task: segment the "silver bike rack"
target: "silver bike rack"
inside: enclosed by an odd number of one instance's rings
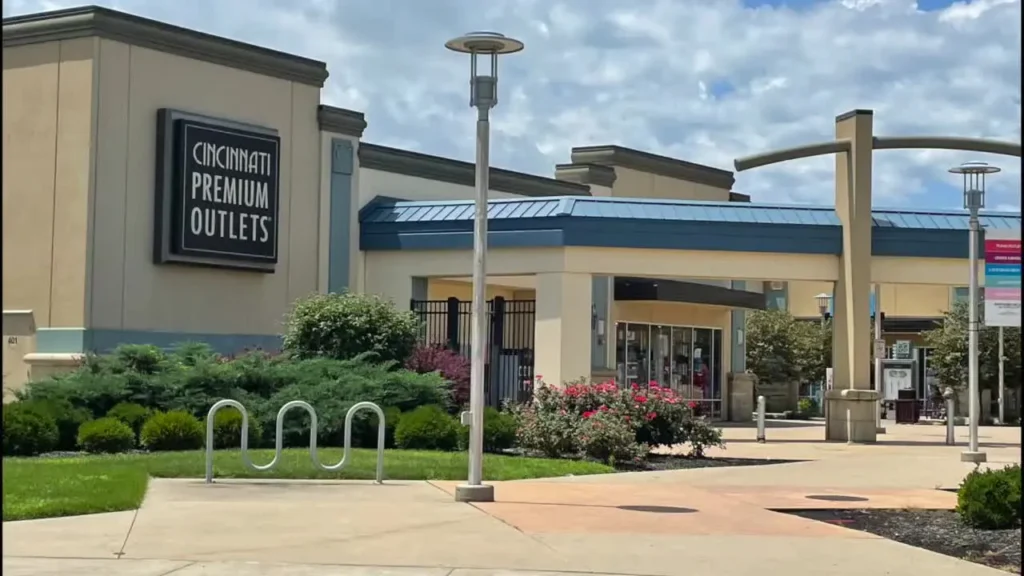
[[[248,414],[243,405],[235,400],[225,399],[217,402],[212,406],[207,416],[206,461],[205,480],[207,484],[213,483],[213,471],[214,417],[217,411],[225,407],[235,407],[242,415],[241,444],[241,455],[244,464],[255,471],[269,471],[277,465],[283,450],[283,427],[284,417],[290,409],[302,407],[310,416],[311,421],[310,444],[310,454],[313,465],[327,472],[340,471],[347,465],[351,446],[351,429],[354,415],[361,410],[368,409],[376,413],[378,417],[377,460],[375,483],[379,484],[383,483],[383,457],[385,441],[385,417],[381,408],[372,402],[360,402],[352,406],[347,412],[344,424],[344,450],[342,458],[336,465],[324,465],[318,458],[317,445],[318,418],[314,409],[309,403],[299,400],[289,402],[282,406],[277,415],[276,424],[275,456],[267,465],[258,465],[252,462],[248,454]]]

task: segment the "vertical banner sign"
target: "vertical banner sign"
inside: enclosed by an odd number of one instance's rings
[[[158,115],[157,209],[155,258],[158,263],[173,262],[247,269],[272,272],[278,260],[278,236],[280,139],[275,130],[163,109]]]
[[[984,324],[987,326],[1021,327],[1021,234],[1019,230],[1007,230],[985,229],[985,240]]]

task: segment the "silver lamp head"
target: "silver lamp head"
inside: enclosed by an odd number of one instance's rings
[[[471,61],[471,84],[470,105],[481,110],[481,115],[498,103],[497,92],[498,71],[497,62],[499,55],[515,53],[524,50],[524,44],[520,41],[495,32],[472,32],[445,42],[446,48],[456,52],[469,54]],[[478,74],[478,59],[482,56],[490,59],[490,74]]]
[[[962,175],[964,191],[964,208],[974,213],[984,207],[985,201],[985,185],[986,175],[1001,172],[1000,168],[978,161],[971,161],[949,169],[950,173]]]
[[[817,295],[816,294],[815,298],[818,308],[822,315],[827,314],[832,297],[830,294],[825,293],[821,293]]]

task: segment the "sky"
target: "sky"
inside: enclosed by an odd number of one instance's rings
[[[526,50],[500,60],[499,105],[492,112],[492,166],[552,177],[555,163],[568,163],[572,146],[615,144],[731,170],[735,158],[779,148],[832,140],[835,115],[854,109],[873,109],[878,136],[939,135],[1021,141],[1021,0],[617,0],[99,0],[100,5],[327,62],[330,75],[322,94],[323,103],[365,112],[369,124],[363,140],[472,162],[475,112],[468,107],[469,57],[444,50],[444,41],[475,29],[497,31],[524,41]],[[876,152],[874,166],[875,206],[962,209],[962,182],[946,170],[965,161],[984,161],[1004,169],[988,179],[987,209],[1020,211],[1020,158],[964,152],[918,150]],[[739,173],[734,190],[752,195],[753,202],[834,204],[834,158],[822,156]],[[3,16],[74,6],[78,3],[52,0],[3,0]]]

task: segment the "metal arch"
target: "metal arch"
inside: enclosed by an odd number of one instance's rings
[[[873,137],[872,146],[873,150],[903,149],[941,149],[979,152],[1021,157],[1022,148],[1020,143],[972,138],[927,136],[899,136],[895,137]],[[850,139],[838,139],[834,141],[816,143],[808,145],[770,151],[765,153],[734,159],[734,166],[737,172],[792,160],[851,151],[851,143]]]
[[[822,142],[790,148],[775,150],[760,154],[748,156],[734,160],[735,169],[739,172],[772,164],[810,157],[847,152],[851,149],[851,141],[847,139],[838,139],[830,142]]]
[[[303,408],[310,416],[310,456],[314,465],[324,471],[340,471],[347,465],[351,446],[351,429],[354,416],[359,410],[370,409],[378,415],[377,461],[375,482],[380,485],[383,481],[383,454],[385,442],[385,418],[382,408],[371,402],[360,402],[354,405],[347,411],[344,426],[344,447],[342,459],[334,465],[325,465],[320,462],[317,449],[318,418],[314,408],[307,402],[299,400],[289,402],[282,406],[277,415],[276,422],[275,456],[267,465],[257,465],[252,462],[248,454],[248,436],[249,428],[247,411],[241,403],[230,399],[223,399],[213,405],[207,415],[206,459],[205,480],[207,484],[213,483],[213,454],[214,416],[220,409],[229,406],[238,409],[242,415],[241,452],[243,463],[250,468],[257,471],[269,471],[277,465],[283,450],[283,427],[284,417],[292,408]]]
[[[894,149],[941,149],[987,153],[1021,157],[1022,153],[1022,147],[1020,143],[986,139],[954,137],[919,136],[899,136],[895,137],[873,137],[873,149],[877,150]]]

